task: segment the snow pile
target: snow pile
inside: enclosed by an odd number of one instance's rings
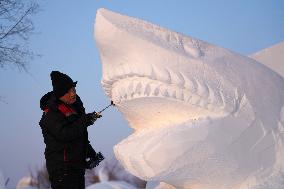
[[[137,188],[123,181],[108,181],[106,182],[102,182],[88,186],[86,189],[135,189]]]
[[[85,189],[137,189],[137,188],[126,182],[122,181],[109,181],[109,177],[108,174],[104,168],[101,168],[99,171],[99,178],[100,182],[89,186]]]
[[[146,189],[174,189],[176,188],[172,186],[162,182],[159,182],[155,181],[157,182],[149,181],[151,182],[147,182]]]
[[[17,184],[16,189],[35,189],[37,188],[32,186],[32,185],[36,185],[34,184],[38,182],[33,178],[31,177],[24,177],[20,179]]]
[[[281,43],[274,45],[271,47],[264,49],[259,52],[255,53],[249,56],[256,60],[262,63],[270,68],[281,75],[282,76],[284,76],[284,42],[281,42]]]
[[[5,189],[5,181],[4,176],[0,168],[0,189]]]
[[[284,189],[284,149],[283,145],[284,133],[284,81],[282,77],[253,59],[245,57],[230,51],[207,43],[163,28],[141,20],[121,15],[101,8],[96,15],[95,34],[96,42],[100,52],[103,70],[102,84],[108,97],[113,100],[135,132],[115,146],[114,150],[117,158],[128,171],[144,180],[163,182],[176,188],[225,189],[258,189],[263,188]]]

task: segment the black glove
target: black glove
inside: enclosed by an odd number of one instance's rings
[[[97,119],[97,118],[101,118],[103,116],[99,113],[95,112],[91,113],[93,114],[93,117]]]
[[[104,160],[104,157],[101,152],[97,153],[95,154],[97,155],[87,158],[86,161],[86,168],[88,169],[92,169],[97,166],[98,166],[101,161]]]
[[[86,125],[88,126],[93,125],[97,118],[99,118],[103,116],[95,112],[92,113],[89,113],[85,115],[86,121]]]

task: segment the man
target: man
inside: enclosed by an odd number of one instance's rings
[[[91,169],[98,165],[100,161],[104,159],[101,153],[96,153],[94,149],[91,146],[88,137],[87,127],[94,124],[97,118],[102,116],[94,112],[86,114],[83,104],[75,89],[77,82],[74,82],[69,76],[58,71],[52,71],[50,75],[52,82],[53,90],[42,97],[40,101],[40,106],[43,111],[43,114],[39,124],[40,125],[46,146],[45,153],[46,164],[52,189],[85,189],[85,181],[84,176],[85,172],[85,168]]]

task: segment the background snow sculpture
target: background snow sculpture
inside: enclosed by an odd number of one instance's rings
[[[284,61],[283,63],[284,57],[284,42],[282,42],[280,43],[264,49],[249,56],[252,58],[262,63],[267,66],[271,69],[278,73],[283,77],[284,75]]]
[[[103,69],[102,84],[106,93],[115,103],[135,132],[115,146],[114,150],[117,158],[129,172],[143,179],[163,182],[178,188],[226,189],[235,188],[243,189],[262,188],[283,188],[284,149],[283,144],[283,128],[284,81],[282,77],[253,59],[245,57],[230,51],[207,43],[163,28],[141,20],[121,15],[101,8],[96,15],[95,34],[96,42],[100,52]]]

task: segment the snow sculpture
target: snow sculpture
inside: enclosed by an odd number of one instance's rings
[[[284,75],[284,61],[283,63],[284,57],[284,42],[282,42],[269,47],[264,49],[249,56],[252,58],[265,65],[271,69],[278,73],[283,77]]]
[[[284,183],[284,150],[283,146],[284,130],[284,81],[282,77],[253,59],[240,55],[226,49],[218,47],[196,39],[179,34],[141,20],[121,15],[101,8],[97,13],[95,27],[95,39],[100,52],[103,72],[102,85],[109,98],[113,100],[128,122],[130,127],[134,128],[134,133],[115,146],[114,150],[117,158],[129,172],[145,180],[161,181],[177,188],[224,189],[258,189],[263,188],[284,189]]]

